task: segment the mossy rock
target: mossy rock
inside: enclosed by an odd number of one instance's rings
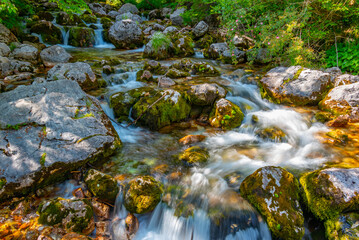
[[[93,15],[89,14],[83,14],[81,17],[81,19],[87,23],[87,24],[91,23],[95,24],[93,23],[97,23],[97,17]]]
[[[359,239],[359,227],[358,223],[359,219],[359,213],[357,212],[354,212],[350,213],[345,213],[334,219],[328,220],[324,223],[326,235],[329,240],[350,240]]]
[[[69,14],[64,12],[60,12],[57,17],[56,20],[57,24],[69,26],[78,26],[83,24],[82,20],[81,19],[78,15],[74,14],[70,16]]]
[[[154,80],[153,76],[151,72],[147,70],[141,70],[136,73],[136,79],[137,81],[148,82],[154,81]]]
[[[117,184],[117,181],[109,175],[105,174],[93,169],[90,169],[85,176],[84,180],[89,190],[93,195],[102,200],[111,204],[114,204],[116,200],[117,195],[119,191],[119,188]]]
[[[76,47],[90,47],[94,45],[95,43],[95,38],[94,31],[92,28],[84,27],[72,27],[70,28],[69,39],[69,44]]]
[[[214,107],[210,115],[210,117],[209,121],[211,126],[219,128],[219,127],[225,130],[227,130],[235,128],[240,126],[244,118],[244,115],[239,107],[235,104],[226,99],[222,98],[221,97],[214,105]]]
[[[211,46],[210,45],[214,43],[215,41],[211,35],[208,34],[206,35],[200,39],[195,42],[196,47],[203,49],[207,49]]]
[[[163,185],[150,176],[139,176],[129,182],[126,186],[124,190],[124,205],[129,212],[134,213],[141,214],[145,213],[150,212],[154,209],[161,200],[161,198],[163,191]]]
[[[105,17],[102,17],[100,21],[103,26],[104,29],[108,29],[113,25],[113,21],[109,18]]]
[[[88,200],[79,200],[81,199],[74,200],[58,198],[46,201],[40,204],[38,211],[39,215],[38,223],[51,226],[60,226],[64,227],[67,231],[71,232],[75,232],[87,234],[91,233],[94,229],[94,225],[93,210]]]
[[[30,32],[32,33],[36,33],[41,35],[44,42],[46,43],[53,44],[57,44],[62,43],[62,36],[60,28],[57,27],[50,22],[45,21],[41,21],[37,23],[36,23],[31,27]]]
[[[220,74],[220,73],[215,67],[208,63],[204,62],[196,62],[191,66],[193,73],[194,74],[204,76],[219,76]]]
[[[269,140],[278,142],[282,142],[286,140],[286,134],[280,128],[273,126],[270,127],[262,128],[255,131],[255,134],[261,138],[266,139],[264,140]]]
[[[148,60],[150,61],[146,61],[144,65],[143,70],[147,70],[154,74],[159,75],[163,75],[167,72],[167,68],[166,66],[162,66],[161,63],[154,60]]]
[[[138,123],[144,126],[146,126],[153,130],[157,130],[168,125],[175,122],[179,122],[186,119],[189,115],[191,107],[184,98],[181,93],[173,90],[165,90],[163,91],[157,91],[152,94],[143,97],[133,106],[132,115],[133,118],[136,119],[140,117]],[[154,104],[150,109],[149,106]],[[166,94],[165,98],[162,96]],[[155,105],[154,103],[157,101],[158,101]]]
[[[296,178],[290,173],[282,168],[270,166],[268,167],[264,167],[259,169],[249,176],[245,178],[240,187],[241,195],[249,201],[266,219],[268,226],[274,237],[282,239],[302,239],[304,232],[304,217],[299,202],[299,184]]]
[[[202,163],[206,163],[210,156],[208,151],[205,149],[198,146],[194,146],[185,150],[184,152],[179,155],[179,160],[182,161],[183,161],[190,165],[197,165]]]
[[[333,119],[333,114],[329,112],[323,111],[318,111],[317,113],[316,111],[315,118],[316,120],[320,122],[324,123]]]
[[[359,168],[348,169],[330,168],[329,169],[319,170],[305,174],[299,179],[303,189],[303,198],[305,203],[312,213],[320,220],[324,221],[337,218],[342,212],[355,211],[359,210],[359,195],[357,194],[359,191]]]
[[[180,78],[189,77],[190,75],[190,73],[183,71],[181,71],[177,69],[172,68],[168,70],[165,75],[167,77],[175,79]]]
[[[175,41],[174,46],[175,55],[181,57],[186,57],[193,56],[195,52],[194,49],[195,44],[194,43],[192,39],[188,36],[184,36]]]

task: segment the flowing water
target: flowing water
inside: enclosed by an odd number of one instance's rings
[[[249,72],[239,80],[227,76],[233,69],[228,65],[222,65],[214,61],[209,61],[224,73],[221,77],[205,78],[194,76],[190,83],[213,82],[221,83],[228,90],[227,99],[239,105],[246,115],[241,127],[228,131],[221,131],[199,125],[190,120],[186,125],[176,124],[158,132],[154,132],[134,125],[127,127],[127,122],[120,123],[112,122],[123,143],[123,150],[101,169],[115,176],[126,176],[122,179],[140,174],[151,174],[166,186],[163,200],[152,213],[137,216],[141,226],[134,239],[187,239],[191,240],[220,239],[244,239],[248,240],[271,239],[271,235],[264,220],[238,192],[239,187],[244,178],[260,167],[272,165],[285,167],[298,176],[304,172],[319,168],[334,157],[320,142],[317,138],[318,133],[327,131],[326,127],[319,123],[313,123],[310,114],[302,110],[272,104],[261,98],[258,87],[253,80],[260,74]],[[105,112],[111,119],[115,119],[113,112],[108,103],[109,96],[117,92],[123,92],[146,85],[136,80],[136,73],[143,65],[139,51],[119,51],[109,50],[99,53],[102,57],[110,56],[122,58],[127,61],[126,66],[131,65],[130,69],[121,65],[122,70],[109,76],[103,75],[109,84],[105,98],[101,98],[101,104]],[[201,167],[186,168],[174,160],[174,156],[186,148],[177,143],[179,139],[189,134],[201,134],[207,137],[205,141],[199,144],[209,149],[210,159],[206,165]],[[112,231],[114,239],[124,239],[127,212],[122,203],[122,193],[118,197],[113,216]],[[281,128],[286,135],[282,141],[260,138],[257,133],[258,129],[263,129],[269,127]],[[203,61],[202,56],[197,53],[193,61]],[[74,50],[71,54],[80,56],[82,54]],[[163,61],[162,64],[169,65],[174,61]],[[307,230],[305,239],[312,239]],[[96,50],[92,50],[91,54],[96,54]]]

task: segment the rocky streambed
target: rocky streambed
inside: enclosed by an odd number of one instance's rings
[[[358,76],[343,74],[338,68],[317,70],[307,69],[300,66],[278,67],[269,70],[267,66],[231,65],[233,57],[227,44],[216,40],[210,25],[202,21],[192,28],[181,28],[181,9],[174,11],[163,9],[150,12],[147,19],[139,17],[137,8],[128,4],[117,10],[98,4],[90,4],[93,15],[85,13],[80,19],[69,19],[62,13],[38,14],[38,18],[47,18],[29,26],[31,31],[38,34],[47,45],[24,41],[20,43],[6,27],[0,26],[0,86],[0,197],[2,201],[0,213],[0,239],[273,239],[356,239],[359,235],[357,228],[358,214]],[[234,58],[240,63],[247,60],[245,49],[250,43],[243,39],[237,45]],[[47,30],[40,32],[39,24],[47,27],[57,24],[60,29],[57,34],[46,35]],[[154,48],[156,39],[165,35],[174,36],[159,48]],[[259,54],[254,62],[264,64]],[[82,29],[83,34],[75,35],[75,29]],[[58,40],[62,45],[49,46]],[[81,40],[71,40],[76,36],[80,36]],[[199,49],[194,49],[193,39]],[[94,34],[84,33],[86,29]],[[94,46],[89,48],[74,47]]]

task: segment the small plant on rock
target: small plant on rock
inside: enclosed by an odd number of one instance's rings
[[[168,37],[164,34],[160,32],[157,32],[153,34],[151,41],[152,41],[152,45],[153,49],[157,52],[159,49],[165,47],[163,48],[168,49],[170,47],[171,43],[171,41],[169,37]]]

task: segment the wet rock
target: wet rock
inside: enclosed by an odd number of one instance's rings
[[[111,66],[109,65],[105,65],[104,67],[103,65],[103,70],[102,70],[104,74],[110,75],[111,74],[115,73],[115,69]]]
[[[50,13],[52,12],[45,11],[41,11],[43,12],[38,12],[37,15],[38,16],[40,20],[52,21],[54,20],[54,16]]]
[[[103,203],[97,201],[93,199],[92,202],[92,206],[95,214],[97,218],[101,220],[105,220],[110,219],[110,207],[107,205]]]
[[[164,76],[161,76],[157,79],[158,83],[158,87],[161,88],[168,88],[176,84],[172,79]]]
[[[227,130],[235,128],[240,126],[243,120],[244,116],[244,115],[239,107],[235,104],[223,98],[220,98],[214,105],[214,107],[210,115],[210,117],[209,121],[211,126],[219,128],[220,127]]]
[[[336,218],[329,220],[325,222],[326,235],[329,240],[346,239],[357,239],[359,236],[359,231],[358,227],[359,221],[359,216],[357,212],[350,212],[352,213],[348,213],[342,214]]]
[[[245,179],[242,183],[240,189],[241,195],[249,201],[266,219],[268,226],[274,237],[284,239],[302,239],[304,232],[304,219],[302,211],[299,204],[299,185],[297,179],[290,173],[282,168],[269,166],[271,167],[264,167],[259,169]]]
[[[177,78],[182,78],[189,77],[190,75],[190,73],[178,70],[179,69],[170,68],[172,69],[169,69],[165,75],[167,77],[176,79]]]
[[[72,63],[58,64],[48,71],[47,77],[47,81],[66,80],[70,80],[78,82],[78,83],[84,90],[97,89],[99,86],[96,77],[89,64],[81,62],[75,62],[77,63]]]
[[[137,81],[141,81],[146,82],[153,81],[153,77],[151,72],[147,70],[141,70],[137,72],[136,77]]]
[[[201,106],[212,105],[216,99],[225,97],[226,95],[226,90],[216,84],[212,84],[204,83],[206,84],[195,85],[190,88],[187,93],[188,94],[188,98],[189,100],[192,104]]]
[[[65,235],[60,239],[63,240],[88,240],[88,237],[85,236],[80,234],[74,233],[69,233]]]
[[[165,34],[170,34],[175,33],[179,30],[177,28],[173,26],[170,26],[166,28],[165,29],[163,32]]]
[[[83,188],[76,188],[76,189],[72,191],[72,195],[77,198],[81,199],[85,198],[85,194],[83,190],[81,189]]]
[[[117,184],[117,181],[109,175],[105,174],[93,169],[90,169],[87,173],[84,178],[84,180],[89,190],[93,195],[101,200],[111,204],[114,204],[118,193],[119,192],[119,188]]]
[[[174,122],[178,122],[183,120],[187,118],[190,112],[191,107],[186,101],[183,95],[177,91],[171,90],[166,90],[162,91],[157,91],[141,98],[133,107],[132,113],[132,117],[135,119],[142,115],[138,122],[142,125],[151,128],[149,129],[157,130],[170,124]],[[158,101],[152,108],[148,109],[148,107],[156,102]]]
[[[220,74],[220,73],[215,67],[208,63],[204,62],[196,62],[191,65],[192,73],[192,74],[204,76],[219,76]]]
[[[99,235],[101,237],[109,237],[106,239],[111,239],[109,238],[110,234],[110,225],[111,225],[109,221],[100,221],[95,223],[96,227],[96,232],[97,240],[99,240],[102,238],[98,239]]]
[[[119,10],[118,12],[121,14],[126,13],[130,13],[135,14],[139,13],[139,11],[136,6],[130,3],[127,3],[123,5],[122,6]]]
[[[154,74],[161,75],[165,74],[166,70],[164,66],[162,66],[160,62],[154,60],[150,60],[145,62],[143,70],[147,70]]]
[[[235,71],[231,73],[226,75],[226,77],[230,78],[232,80],[236,81],[240,81],[246,74],[245,70],[243,69],[239,69],[235,70]]]
[[[6,179],[6,183],[0,190],[0,199],[9,198],[16,194],[23,195],[52,183],[63,180],[70,171],[77,169],[90,161],[93,162],[110,156],[120,145],[120,141],[108,118],[104,113],[98,101],[94,98],[87,95],[75,81],[59,80],[58,81],[41,83],[27,86],[19,86],[14,90],[0,94],[0,110],[3,114],[0,120],[0,135],[5,137],[0,139],[0,148],[5,150],[0,152],[0,168],[7,170],[0,173],[0,178]]]
[[[106,11],[105,9],[101,4],[97,3],[91,3],[90,2],[89,7],[95,15],[96,14],[102,16],[106,16]]]
[[[62,36],[60,28],[56,27],[52,22],[42,20],[35,24],[31,27],[30,32],[33,33],[41,34],[42,40],[46,43],[53,44],[57,44],[62,43]]]
[[[209,49],[205,52],[205,56],[212,59],[220,60],[226,63],[232,63],[234,57],[238,63],[242,63],[245,62],[246,58],[246,53],[243,51],[241,51],[237,48],[231,50],[227,44],[228,43],[214,43],[210,45]]]
[[[336,118],[332,120],[327,123],[327,126],[332,127],[346,127],[348,124],[350,120],[350,119],[349,115],[341,115]]]
[[[19,60],[26,61],[33,63],[37,63],[39,59],[39,51],[37,48],[30,45],[25,44],[21,44],[19,47],[15,48],[11,54],[9,55],[12,57]]]
[[[1,43],[0,41],[0,57],[7,57],[10,53],[11,51],[9,47],[4,43]]]
[[[160,202],[163,191],[163,185],[150,176],[139,176],[130,181],[126,186],[124,192],[124,205],[129,212],[134,213],[141,214],[151,212],[157,205]]]
[[[357,210],[357,206],[359,201],[359,197],[357,193],[359,192],[359,168],[348,169],[330,168],[329,169],[319,170],[313,172],[307,173],[299,179],[304,191],[304,199],[306,204],[316,217],[323,221],[336,218],[342,213]]]
[[[113,24],[112,20],[106,17],[102,17],[104,18],[101,18],[100,23],[104,26],[102,27],[106,30],[108,30]],[[106,34],[108,33],[104,34],[104,37],[107,42],[107,38]]]
[[[294,66],[290,67],[277,67],[269,71],[260,81],[262,85],[262,96],[268,98],[277,103],[284,103],[298,105],[315,105],[319,103],[327,93],[332,86],[330,75],[321,71],[306,69],[299,66]]]
[[[7,28],[2,24],[0,22],[0,43],[4,43],[8,45],[13,42],[18,42],[18,41],[15,35]]]
[[[135,22],[131,20],[120,20],[122,21],[117,21],[109,30],[109,39],[116,47],[117,48],[125,48],[130,49],[135,48],[142,45],[143,44],[142,40],[143,40],[142,30],[141,29],[136,22]]]
[[[359,82],[359,76],[356,75],[344,74],[336,77],[334,81],[334,87],[340,86],[341,85],[345,85],[354,83]]]
[[[196,38],[202,37],[203,36],[208,32],[209,28],[208,24],[206,22],[202,21],[200,21],[192,30],[192,32]]]
[[[164,18],[170,18],[170,14],[172,13],[172,9],[170,8],[162,8],[161,11],[161,17]]]
[[[319,104],[320,109],[329,111],[337,115],[342,114],[348,114],[352,120],[356,122],[359,121],[359,82],[351,84],[338,86],[331,90],[328,94]]]
[[[194,146],[187,149],[182,153],[179,156],[179,160],[185,162],[191,166],[194,165],[196,165],[207,162],[207,161],[209,158],[209,154],[207,150],[198,146]]]
[[[190,37],[186,36],[182,36],[175,41],[174,46],[175,55],[178,56],[182,57],[186,57],[193,56],[195,52],[194,51],[194,43],[192,39]]]
[[[111,12],[107,12],[109,13],[107,14],[110,18],[115,19],[116,19],[117,16],[121,14],[117,11],[109,11]]]
[[[174,50],[173,45],[171,41],[167,36],[162,33],[158,32],[158,33],[153,34],[150,41],[146,44],[143,55],[145,57],[157,60],[167,59],[173,56]]]
[[[143,21],[141,17],[139,15],[135,14],[133,14],[128,12],[126,13],[120,14],[116,16],[116,21],[127,20],[131,20],[136,23],[142,23]]]
[[[128,235],[131,240],[135,235],[137,232],[139,228],[139,222],[137,218],[131,213],[129,213],[126,218],[125,220],[126,228],[127,235]]]
[[[97,24],[97,17],[93,15],[89,14],[83,14],[81,17],[82,20],[88,24],[91,23],[95,24],[96,22]]]
[[[66,63],[70,60],[71,56],[71,55],[67,53],[65,49],[60,46],[54,45],[56,46],[52,46],[41,51],[40,56],[43,62],[46,67],[52,67],[59,63]]]
[[[195,143],[201,142],[206,139],[206,136],[202,135],[190,135],[186,136],[180,139],[179,142],[180,143],[184,145],[189,145]]]
[[[286,138],[286,134],[279,128],[274,126],[272,127],[268,127],[261,129],[256,130],[255,133],[258,136],[266,140],[270,140],[278,142],[283,142]]]
[[[95,40],[94,29],[86,27],[72,27],[70,28],[69,37],[69,44],[76,47],[91,47],[95,44]]]
[[[57,198],[52,200],[46,201],[40,204],[38,210],[39,216],[38,222],[41,224],[52,226],[57,224],[61,224],[68,232],[84,233],[86,235],[90,233],[94,230],[94,224],[93,211],[90,205],[87,200],[73,200]]]
[[[176,26],[182,26],[183,24],[183,17],[181,15],[187,10],[184,8],[180,8],[176,9],[171,15],[170,13],[170,20],[171,20],[173,25]]]

